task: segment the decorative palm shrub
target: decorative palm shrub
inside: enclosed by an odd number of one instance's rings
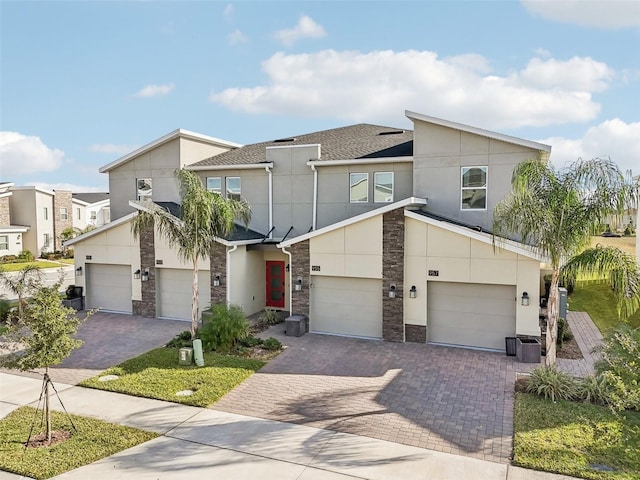
[[[578,382],[570,375],[557,369],[555,365],[551,367],[544,366],[536,368],[531,374],[527,388],[527,392],[542,396],[555,402],[557,400],[569,400],[578,399],[579,393]]]
[[[211,305],[212,320],[205,323],[199,331],[199,336],[203,343],[205,349],[222,351],[227,352],[231,350],[235,344],[249,335],[249,324],[242,309],[238,306],[228,306],[224,304]]]

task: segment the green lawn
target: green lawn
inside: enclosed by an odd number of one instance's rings
[[[104,382],[98,381],[98,376],[80,383],[84,386],[144,397],[152,398],[203,407],[211,405],[263,366],[264,362],[258,360],[222,355],[210,352],[204,352],[205,367],[178,366],[178,349],[162,347],[148,352],[105,371],[101,375],[117,374],[120,379]],[[194,392],[191,396],[177,396],[176,392],[190,390]]]
[[[514,464],[523,467],[589,479],[606,480],[640,480],[640,412],[625,411],[615,414],[606,407],[565,401],[552,402],[532,395],[519,393],[516,398],[514,418]],[[604,465],[615,470],[607,472],[596,470],[592,465]]]
[[[74,432],[67,416],[58,412],[52,412],[53,430],[66,430],[71,432],[71,438],[50,447],[30,448],[24,450],[24,444],[27,440],[34,415],[34,409],[30,407],[21,407],[0,420],[0,469],[22,475],[39,479],[49,478],[98,460],[157,437],[155,433],[147,432],[124,426],[112,424],[98,420],[72,415],[73,422],[78,432]],[[37,425],[34,429],[34,434],[44,430],[39,427],[40,413],[36,418]]]
[[[0,264],[0,270],[7,272],[18,271],[28,265],[32,265],[39,268],[43,269],[50,268],[59,268],[63,267],[57,262],[41,260],[37,260],[39,261],[20,263],[14,263]]]
[[[620,322],[616,309],[616,301],[611,290],[609,285],[605,283],[600,283],[578,282],[572,294],[569,299],[570,310],[587,312],[601,332],[605,334]],[[640,311],[638,311],[626,320],[632,328],[640,327]]]

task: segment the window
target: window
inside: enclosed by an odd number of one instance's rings
[[[222,192],[221,177],[207,177],[206,180],[206,187],[208,191],[220,194],[222,194]]]
[[[350,173],[350,203],[364,203],[368,202],[368,173]]]
[[[8,235],[0,235],[0,250],[8,250],[9,244],[9,239]]]
[[[68,219],[68,215],[67,208],[63,207],[61,207],[60,210],[60,219],[62,220],[66,220]]]
[[[374,202],[379,203],[393,202],[393,172],[376,172],[374,175]]]
[[[147,200],[151,200],[152,196],[152,178],[145,178],[143,179],[137,179],[137,200],[142,201]]]
[[[81,210],[82,209],[78,208],[76,210],[76,215],[78,220],[81,220]]]
[[[44,246],[45,248],[49,247],[50,243],[50,237],[49,233],[44,233]]]
[[[466,210],[484,210],[487,206],[486,202],[487,190],[487,175],[488,167],[484,166],[479,166],[475,167],[462,167],[461,172],[461,209]]]
[[[91,211],[90,215],[90,219],[92,220],[96,220],[97,216],[97,215],[96,211]]]
[[[43,212],[44,220],[48,220],[48,209],[47,207],[43,207]]]
[[[238,200],[240,200],[241,196],[241,181],[240,177],[226,177],[226,188],[227,198]]]

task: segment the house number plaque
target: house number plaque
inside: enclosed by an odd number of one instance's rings
[[[318,265],[312,265],[311,268],[311,270],[315,272],[319,272],[321,269],[322,268]]]
[[[428,270],[428,276],[435,276],[435,277],[439,276],[439,270]]]

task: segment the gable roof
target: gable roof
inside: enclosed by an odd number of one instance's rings
[[[96,203],[110,199],[108,192],[86,192],[82,193],[72,193],[72,197],[74,200],[78,200],[85,203],[90,204]]]
[[[481,136],[533,149],[547,152],[551,152],[551,146],[532,141],[494,132],[471,126],[418,113],[406,110],[405,115],[412,120],[417,120],[470,133]]]
[[[232,142],[181,129],[177,129],[159,138],[104,166],[99,169],[99,173],[106,173],[115,168],[127,162],[133,158],[145,153],[163,144],[171,141],[177,138],[183,138],[190,139],[219,146],[235,148],[241,147],[243,145]]]
[[[252,144],[214,156],[192,164],[187,167],[199,169],[208,166],[257,164],[266,162],[266,149],[270,147],[287,147],[319,144],[321,148],[321,158],[317,161],[349,159],[363,159],[408,156],[413,156],[413,131],[382,126],[367,124],[358,124],[350,126],[342,127],[275,140]]]

